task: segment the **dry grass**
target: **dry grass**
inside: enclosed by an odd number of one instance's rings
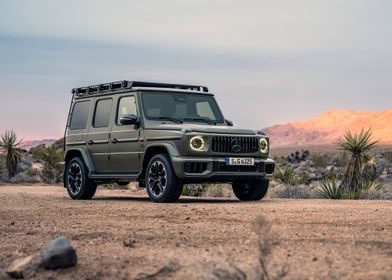
[[[269,260],[273,250],[280,242],[276,235],[271,231],[272,225],[268,222],[264,216],[258,215],[253,222],[253,230],[258,238],[257,242],[259,257],[258,261],[260,269],[259,278],[260,280],[280,279],[284,278],[288,273],[288,264],[283,265],[281,269],[276,272],[272,272],[269,266]]]
[[[270,182],[269,197],[272,198],[282,198],[303,199],[307,199],[314,198],[313,192],[314,186],[312,185],[302,185],[304,184],[296,185],[290,185],[273,182]]]

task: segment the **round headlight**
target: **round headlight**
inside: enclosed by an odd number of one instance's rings
[[[262,153],[267,153],[268,151],[268,140],[267,142],[266,138],[262,138],[259,140],[259,144],[260,150]]]
[[[205,147],[205,142],[203,138],[204,137],[199,136],[195,136],[190,139],[190,146],[192,150],[199,151],[203,151]]]

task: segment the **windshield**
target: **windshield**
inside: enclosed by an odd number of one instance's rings
[[[171,120],[175,122],[202,122],[210,124],[224,123],[223,117],[213,96],[208,95],[192,94],[161,92],[142,92],[142,101],[145,117],[148,119],[164,119]]]

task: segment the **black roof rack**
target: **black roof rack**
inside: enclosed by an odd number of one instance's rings
[[[178,89],[198,91],[208,93],[208,89],[206,86],[194,85],[177,84],[163,83],[149,82],[133,81],[129,81],[125,80],[123,81],[119,81],[101,84],[77,88],[72,89],[72,94],[78,97],[87,96],[100,93],[104,93],[123,90],[126,89],[131,89],[137,87],[159,88],[174,89]]]

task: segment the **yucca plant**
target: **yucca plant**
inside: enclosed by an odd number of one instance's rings
[[[298,184],[299,183],[299,179],[297,177],[294,172],[294,170],[291,165],[287,164],[282,165],[284,166],[279,167],[275,173],[274,178],[277,182],[287,185],[291,185],[293,186]]]
[[[2,155],[0,153],[0,173],[4,173],[3,172],[5,168],[5,161]]]
[[[359,134],[353,134],[349,131],[346,132],[344,136],[337,141],[340,149],[351,153],[351,157],[346,170],[344,174],[343,178],[340,184],[340,188],[347,193],[356,193],[360,192],[360,188],[362,183],[362,175],[363,159],[366,154],[376,145],[377,141],[371,141],[372,134],[370,129],[366,130],[363,128]]]
[[[319,187],[314,190],[314,192],[317,198],[328,199],[340,199],[343,197],[341,189],[340,181],[338,179],[334,178],[327,178],[323,180],[322,180]]]
[[[19,163],[21,159],[21,153],[20,146],[22,142],[22,140],[18,140],[16,135],[14,131],[6,131],[1,137],[0,143],[0,147],[2,151],[5,155],[5,163],[8,174],[10,178],[16,175]]]
[[[363,178],[365,179],[361,180],[359,187],[359,189],[361,192],[372,191],[378,191],[382,189],[383,185],[381,182],[377,182],[375,179],[371,178]]]

